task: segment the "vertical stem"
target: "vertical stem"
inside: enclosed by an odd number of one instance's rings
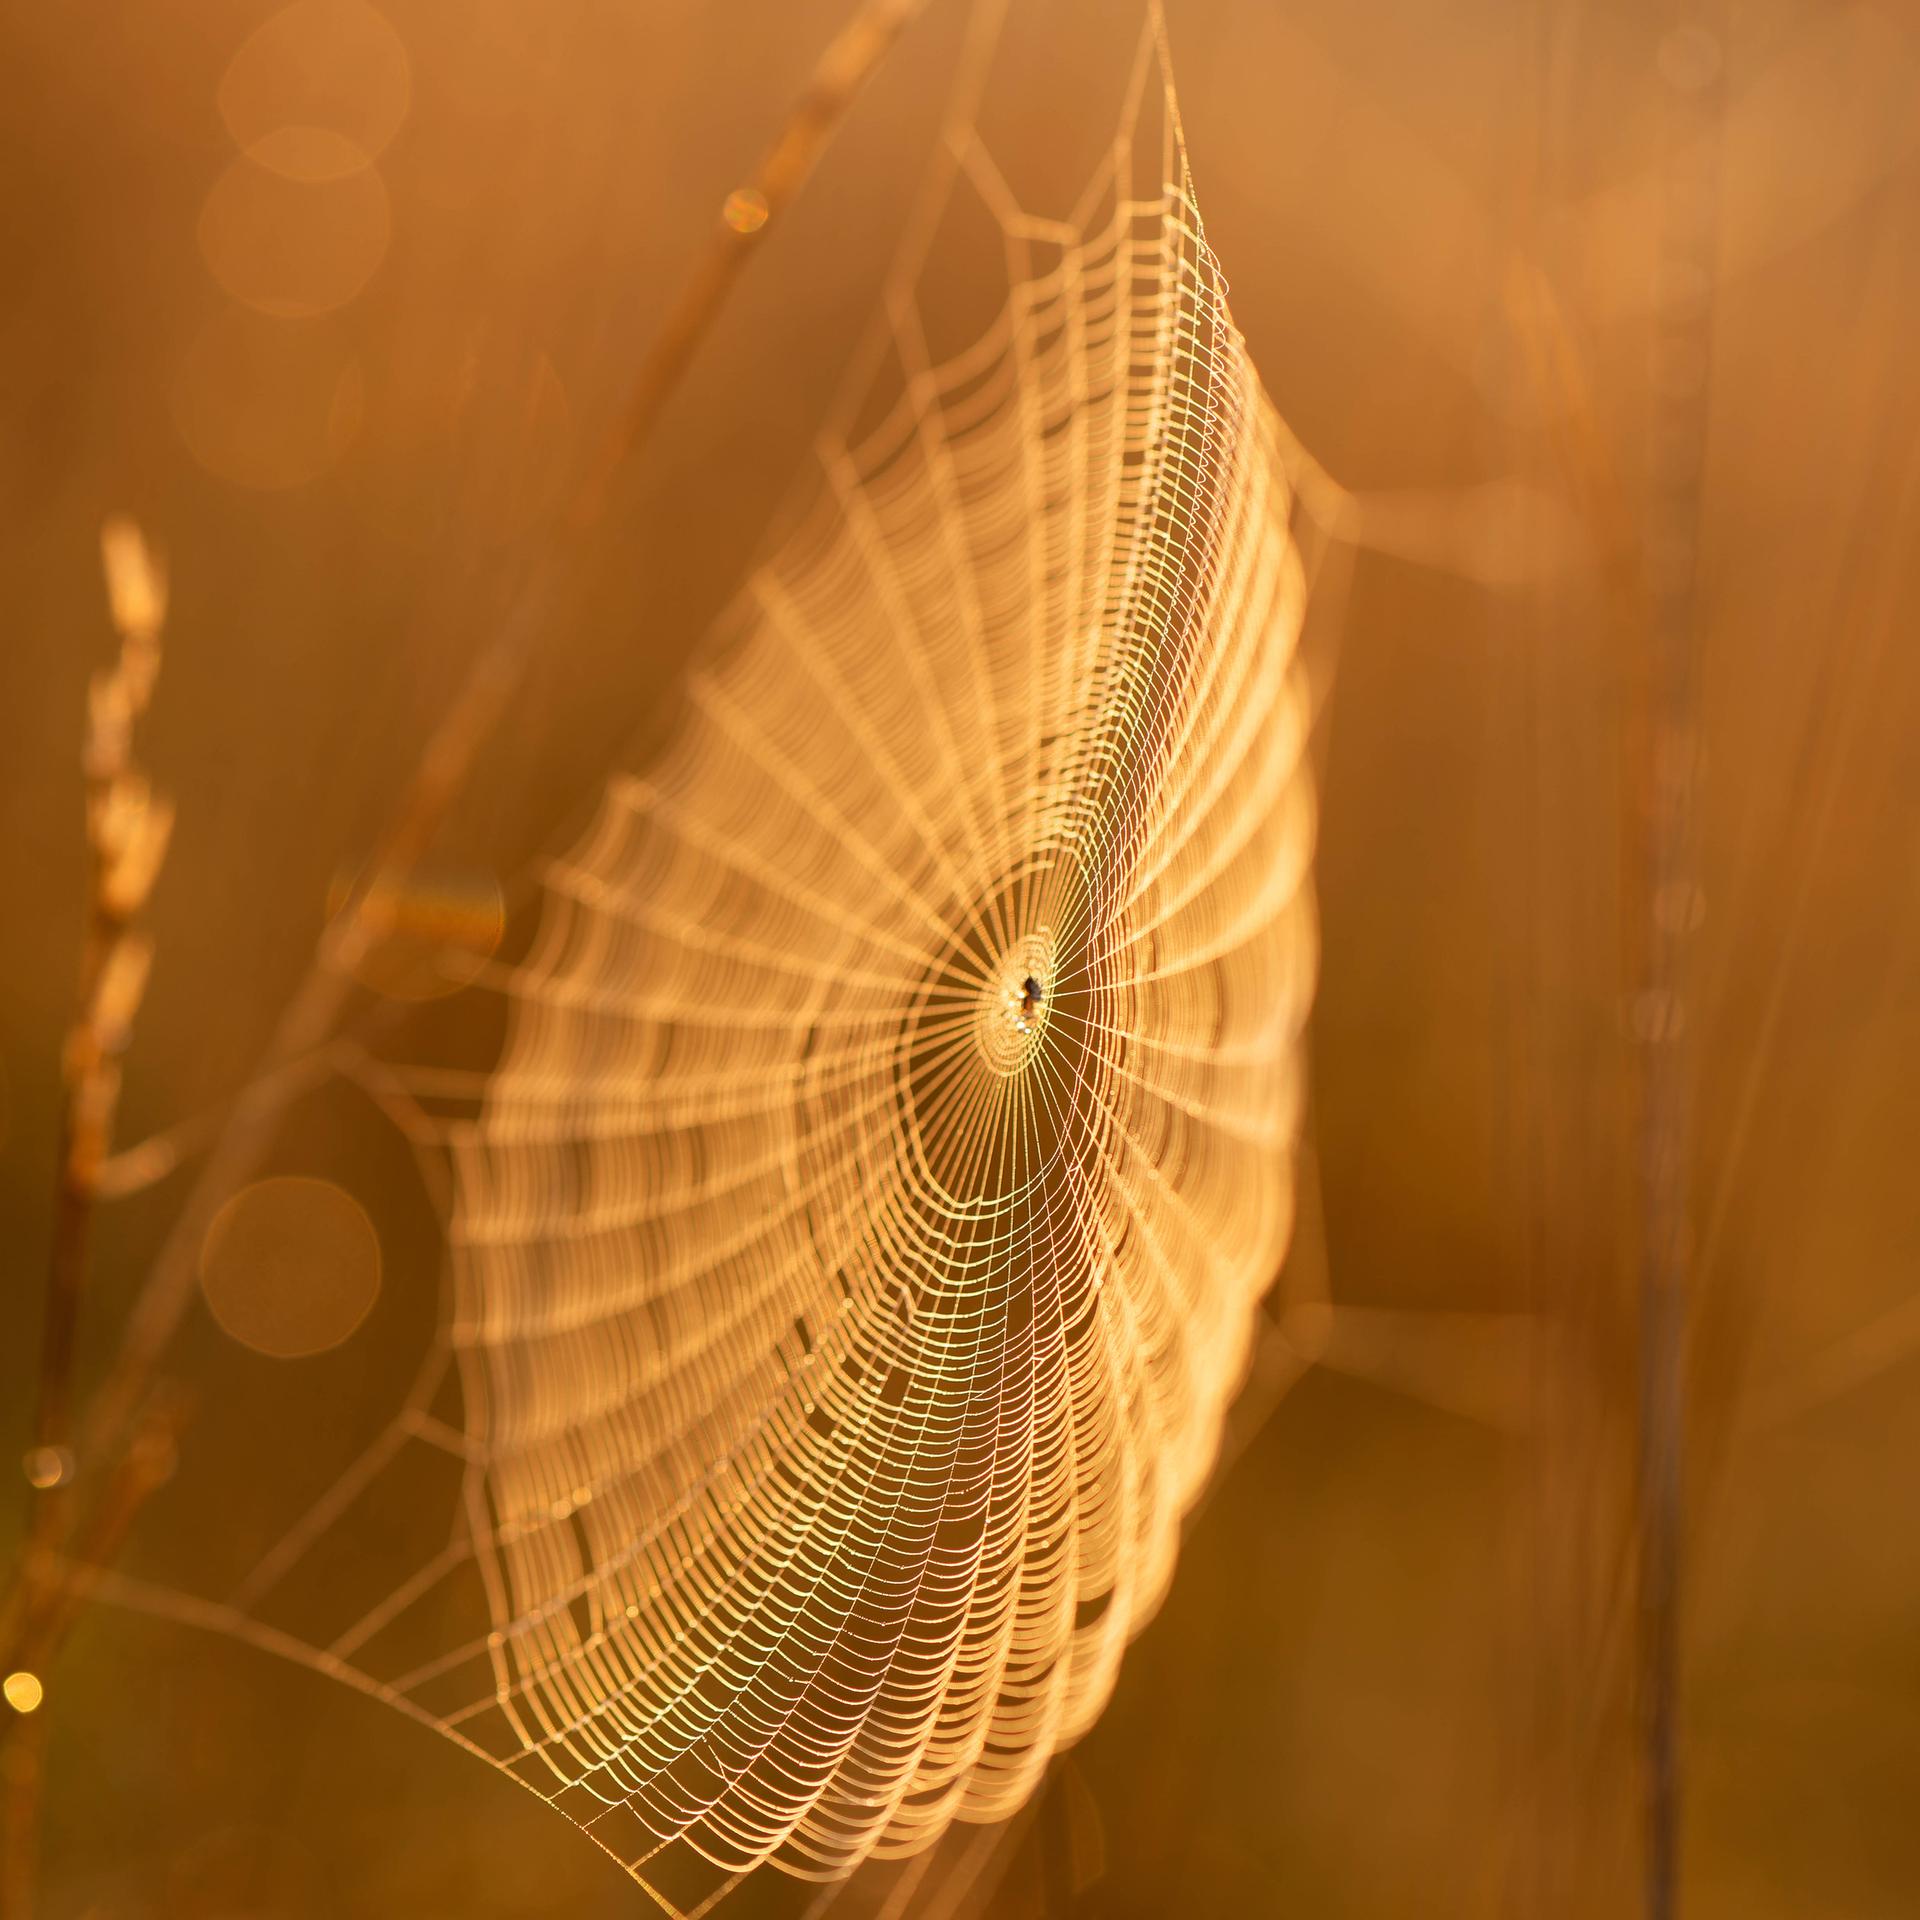
[[[176,1413],[155,1401],[154,1375],[194,1296],[197,1252],[216,1210],[260,1165],[281,1114],[305,1078],[287,1070],[332,1037],[360,959],[384,931],[398,890],[431,841],[512,698],[606,508],[612,482],[641,447],[710,328],[756,236],[795,198],[864,84],[926,0],[864,0],[823,54],[750,180],[729,196],[713,241],[644,358],[626,407],[579,490],[559,540],[533,557],[500,625],[427,741],[411,780],[354,888],[321,937],[312,966],[284,1012],[260,1073],[243,1092],[138,1295],[76,1441],[73,1384],[91,1214],[118,1093],[117,1059],[145,977],[145,946],[127,933],[164,850],[171,814],[127,782],[126,733],[151,688],[165,586],[113,526],[107,536],[109,586],[124,643],[119,680],[96,694],[88,745],[89,821],[95,855],[79,1012],[65,1057],[66,1090],[38,1403],[28,1478],[35,1491],[24,1554],[0,1603],[0,1671],[53,1654],[84,1594],[85,1569],[110,1562],[156,1473],[163,1477]],[[0,1727],[0,1920],[26,1920],[32,1907],[46,1709]],[[77,1519],[70,1505],[77,1453],[97,1491]],[[62,1553],[74,1540],[80,1586]]]
[[[38,1835],[48,1732],[47,1715],[43,1711],[21,1717],[0,1749],[0,1916],[5,1920],[30,1920],[34,1903],[38,1853]]]
[[[38,1401],[33,1437],[35,1448],[44,1452],[50,1463],[71,1441],[72,1380],[80,1300],[83,1288],[93,1200],[92,1189],[76,1174],[72,1114],[69,1106],[60,1142],[61,1174],[57,1188],[43,1332]],[[36,1510],[44,1510],[61,1489],[57,1486],[42,1489]]]
[[[393,817],[321,942],[315,962],[285,1011],[259,1078],[243,1096],[133,1306],[118,1353],[89,1409],[81,1451],[110,1454],[123,1444],[157,1365],[193,1298],[196,1251],[215,1210],[256,1167],[291,1089],[282,1067],[327,1040],[350,993],[354,967],[385,928],[385,916],[463,786],[478,753],[500,722],[580,563],[584,543],[605,512],[613,480],[643,445],[716,316],[753,240],[799,191],[862,87],[925,0],[866,0],[824,53],[752,179],[730,196],[714,239],[642,362],[626,406],[576,495],[558,543],[536,557],[497,630],[431,735]]]
[[[1716,118],[1722,43],[1688,6],[1658,51],[1670,109],[1649,371],[1653,391],[1645,552],[1648,619],[1635,699],[1633,861],[1641,887],[1628,902],[1632,940],[1630,1023],[1639,1054],[1637,1138],[1639,1362],[1638,1386],[1639,1714],[1644,1822],[1644,1902],[1648,1920],[1675,1920],[1680,1898],[1682,1650],[1691,1225],[1692,1107],[1686,956],[1701,897],[1695,870],[1695,799],[1700,753],[1698,674],[1698,541],[1707,426],[1717,180]]]
[[[36,1416],[27,1472],[32,1491],[26,1545],[30,1578],[38,1579],[33,1563],[44,1564],[62,1536],[71,1489],[72,1383],[93,1202],[92,1187],[75,1174],[72,1100],[63,1119],[60,1176],[56,1191],[45,1303]]]
[[[38,1625],[58,1607],[61,1594],[60,1551],[68,1529],[71,1490],[72,1382],[77,1329],[84,1284],[93,1191],[76,1162],[76,1098],[70,1093],[62,1129],[61,1161],[44,1318],[39,1394],[28,1475],[32,1490],[17,1603],[18,1662],[30,1672],[37,1668]],[[0,1920],[29,1920],[34,1908],[49,1715],[43,1709],[25,1714],[7,1712],[13,1723],[0,1733]],[[98,942],[89,940],[88,978],[97,971],[91,959]]]
[[[105,969],[127,932],[126,918],[107,897],[105,863],[97,846],[91,860],[88,921],[74,1018],[63,1052],[63,1098],[32,1451],[27,1458],[27,1477],[33,1490],[27,1533],[30,1579],[57,1547],[64,1529],[73,1473],[73,1387],[78,1332],[99,1169],[108,1148],[117,1101],[118,1071],[110,1057],[113,1037],[101,1034],[96,1006]],[[89,815],[98,818],[106,782],[90,780]]]
[[[822,54],[808,82],[751,178],[728,195],[706,252],[656,332],[624,407],[572,509],[576,522],[589,523],[600,515],[613,479],[650,434],[747,259],[768,226],[793,201],[836,132],[855,96],[926,0],[866,0]]]
[[[121,1081],[119,1066],[144,989],[150,944],[134,927],[163,861],[172,818],[170,806],[155,799],[132,755],[134,726],[153,689],[165,608],[164,579],[131,523],[111,519],[103,529],[102,545],[111,613],[122,644],[114,664],[91,679],[81,760],[89,857],[88,914],[74,1015],[62,1049],[62,1111],[33,1443],[24,1462],[31,1500],[19,1579],[0,1615],[0,1672],[34,1674],[67,1597],[61,1554],[71,1532],[74,1372],[92,1212],[116,1114]],[[0,1734],[0,1776],[6,1849],[0,1920],[24,1920],[32,1906],[46,1734],[44,1714],[29,1709]]]

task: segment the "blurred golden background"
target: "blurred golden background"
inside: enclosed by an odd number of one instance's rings
[[[1166,0],[1167,24],[1201,204],[1256,365],[1304,445],[1364,502],[1365,549],[1324,569],[1313,645],[1327,663],[1310,1194],[1281,1302],[1326,1296],[1325,1357],[1256,1422],[1194,1523],[1167,1607],[1128,1655],[1114,1703],[956,1910],[1012,1914],[1591,1915],[1635,1912],[1633,1072],[1623,757],[1634,645],[1617,583],[1641,565],[1663,430],[1697,416],[1698,887],[1655,908],[1692,931],[1684,1040],[1697,1095],[1684,1648],[1684,1912],[1705,1916],[1894,1916],[1920,1902],[1920,1308],[1920,967],[1920,659],[1920,19],[1904,7],[1739,0],[1707,16],[1648,3]],[[6,959],[0,1037],[0,1227],[12,1252],[0,1381],[9,1458],[27,1446],[60,1085],[86,885],[79,753],[88,675],[111,657],[98,529],[126,511],[167,554],[172,608],[141,756],[178,810],[118,1129],[127,1144],[232,1099],[437,715],[620,403],[649,336],[849,1],[72,0],[7,14],[0,327],[0,723]],[[102,1607],[50,1671],[43,1911],[62,1920],[602,1915],[646,1910],[639,1890],[532,1797],[374,1703],[225,1639]],[[875,296],[946,94],[964,10],[933,0],[863,94],[800,202],[773,225],[597,537],[587,604],[555,626],[403,916],[403,934],[485,949],[531,858],[667,726],[678,668],[767,536]],[[435,1313],[435,1215],[408,1153],[356,1088],[302,1099],[258,1188],[217,1225],[199,1314],[169,1368],[192,1388],[178,1472],[142,1514],[127,1565],[186,1592],[220,1593],[392,1411]],[[1029,205],[1062,205],[1107,137],[1140,15],[1120,0],[1020,0],[981,123]],[[116,1202],[100,1219],[81,1378],[94,1371],[178,1198],[176,1179]],[[1677,139],[1711,144],[1696,287],[1662,277]],[[312,1325],[225,1281],[247,1245],[300,1251],[283,1298],[334,1310]],[[410,1014],[410,1044],[484,1048],[456,1001]],[[369,984],[410,1007],[425,988],[401,941]],[[1661,329],[1704,302],[1706,356],[1688,366]],[[738,1912],[797,1911],[791,1886],[752,1883]]]

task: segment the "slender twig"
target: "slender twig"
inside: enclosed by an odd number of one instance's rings
[[[215,1142],[234,1103],[232,1098],[172,1124],[126,1148],[115,1151],[101,1161],[93,1184],[96,1200],[112,1201],[147,1190],[168,1178],[199,1151]],[[286,1077],[288,1095],[293,1098],[339,1071],[352,1056],[330,1042],[308,1055],[288,1060],[278,1071]]]
[[[17,1594],[22,1604],[8,1665],[34,1675],[43,1670],[92,1592],[96,1581],[115,1559],[147,1498],[171,1476],[188,1405],[183,1396],[160,1393],[111,1475],[102,1495],[90,1508],[68,1555],[47,1546],[39,1550],[33,1577],[23,1581]],[[45,1793],[49,1713],[44,1708],[17,1715],[0,1750],[0,1920],[30,1920],[37,1893],[40,1816]]]
[[[1705,449],[1717,156],[1713,132],[1721,47],[1686,0],[1660,57],[1671,103],[1660,259],[1665,300],[1653,334],[1650,370],[1658,412],[1649,473],[1647,572],[1649,612],[1636,686],[1629,761],[1629,880],[1631,1028],[1638,1055],[1639,1456],[1637,1482],[1640,1737],[1644,1831],[1644,1904],[1647,1920],[1674,1920],[1680,1893],[1682,1615],[1688,1422],[1688,1329],[1693,1259],[1690,1207],[1692,1133],[1687,956],[1695,890],[1695,788],[1699,752],[1697,544]]]
[[[1569,329],[1546,283],[1520,273],[1509,287],[1510,316],[1540,386],[1564,403],[1558,456],[1598,537],[1602,593],[1628,656],[1621,803],[1622,972],[1632,1063],[1632,1190],[1638,1353],[1632,1392],[1637,1445],[1631,1565],[1637,1632],[1634,1699],[1642,1837],[1642,1910],[1648,1920],[1674,1920],[1679,1896],[1681,1817],[1681,1621],[1690,1275],[1691,1096],[1685,994],[1694,835],[1692,785],[1697,749],[1695,550],[1704,422],[1705,299],[1657,342],[1654,376],[1666,399],[1665,435],[1648,512],[1636,529],[1628,483],[1598,431],[1596,404]],[[1696,208],[1666,236],[1706,250],[1712,229]],[[1676,142],[1673,165],[1711,152],[1703,141]],[[1683,368],[1699,383],[1689,390],[1677,377]]]
[[[113,520],[102,533],[110,608],[121,646],[113,665],[92,679],[82,760],[89,859],[88,914],[74,1019],[63,1047],[63,1108],[34,1440],[27,1475],[38,1493],[35,1516],[60,1511],[70,1473],[74,1357],[91,1214],[118,1107],[120,1063],[143,992],[151,949],[137,926],[164,857],[172,820],[170,805],[152,794],[133,756],[133,726],[152,694],[165,615],[165,579],[130,523]]]
[[[21,1624],[18,1658],[31,1669],[43,1665],[60,1643],[100,1577],[110,1568],[148,1497],[172,1477],[177,1458],[179,1438],[191,1408],[187,1393],[171,1382],[153,1395],[128,1448],[115,1464],[100,1495],[87,1509],[82,1523],[52,1568],[57,1577],[48,1585],[39,1609],[26,1615]]]
[[[620,422],[578,494],[562,535],[535,560],[502,623],[433,732],[385,833],[322,937],[314,964],[283,1015],[260,1075],[237,1104],[127,1321],[120,1349],[90,1413],[81,1442],[87,1455],[108,1454],[121,1442],[159,1360],[193,1297],[197,1250],[218,1206],[257,1164],[289,1090],[277,1077],[285,1063],[320,1046],[333,1030],[361,961],[384,934],[408,876],[430,845],[482,746],[498,724],[577,564],[586,536],[605,513],[612,479],[643,446],[718,310],[743,255],[741,246],[791,200],[839,125],[857,92],[923,0],[870,0],[826,51],[753,180],[729,196],[721,230],[643,364]]]
[[[40,1810],[43,1791],[49,1716],[43,1711],[19,1716],[7,1740],[0,1747],[0,1914],[11,1920],[28,1920],[35,1898]]]
[[[650,435],[751,252],[774,220],[792,203],[843,120],[849,105],[926,0],[867,0],[824,52],[754,174],[727,196],[709,246],[656,333],[625,406],[575,501],[575,517],[591,522],[603,513],[610,484]]]
[[[642,448],[708,331],[755,239],[796,196],[860,90],[925,0],[866,0],[824,53],[753,176],[727,197],[716,236],[660,330],[619,419],[554,537],[530,558],[500,624],[427,741],[413,775],[354,886],[321,935],[311,967],[283,1013],[259,1069],[233,1106],[127,1317],[118,1348],[76,1434],[72,1385],[90,1222],[118,1089],[117,1057],[144,978],[146,946],[128,928],[164,851],[169,814],[113,766],[95,792],[96,908],[83,964],[82,1011],[71,1046],[38,1417],[28,1474],[38,1489],[26,1550],[0,1613],[0,1671],[11,1671],[28,1649],[47,1657],[72,1618],[70,1605],[49,1610],[65,1537],[87,1540],[92,1564],[105,1565],[131,1520],[128,1471],[165,1415],[153,1402],[154,1376],[194,1297],[198,1250],[219,1207],[261,1164],[279,1118],[308,1077],[295,1069],[331,1041],[362,961],[386,932],[411,872],[432,843],[484,744],[496,729],[608,506],[614,480]],[[120,679],[95,683],[95,731],[128,724],[150,688],[163,596],[154,573],[143,610],[129,574],[115,580],[115,610],[124,640]],[[26,1914],[31,1872],[5,1887],[7,1920]],[[100,1488],[77,1526],[68,1508],[75,1480]],[[112,860],[100,861],[101,832],[114,837]]]
[[[91,679],[82,758],[89,865],[87,915],[75,1012],[62,1052],[63,1101],[32,1445],[24,1463],[31,1499],[20,1572],[2,1616],[0,1671],[36,1674],[49,1641],[44,1625],[58,1615],[66,1595],[59,1557],[72,1522],[74,1370],[93,1212],[119,1102],[120,1067],[147,978],[151,944],[137,926],[164,858],[172,820],[170,804],[153,795],[133,755],[133,726],[147,705],[156,678],[166,602],[164,577],[132,524],[115,518],[102,531],[110,614],[121,644],[113,664]],[[3,1743],[7,1866],[1,1914],[24,1917],[34,1898],[37,1810],[43,1782],[44,1714],[18,1713]]]

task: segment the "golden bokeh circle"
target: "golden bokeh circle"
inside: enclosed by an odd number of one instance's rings
[[[365,377],[343,335],[330,323],[280,324],[238,306],[225,306],[211,317],[190,344],[177,370],[172,397],[176,425],[196,461],[215,477],[245,488],[268,491],[306,484],[329,470],[357,436],[365,409]]]
[[[335,1183],[303,1176],[276,1176],[253,1183],[227,1202],[211,1224],[201,1250],[201,1289],[213,1318],[229,1336],[254,1351],[273,1358],[302,1358],[337,1347],[359,1327],[373,1306],[382,1281],[379,1237],[361,1205]]]
[[[412,90],[410,62],[403,41],[386,19],[363,0],[297,0],[263,22],[239,47],[219,84],[218,109],[237,146],[302,180],[329,178],[344,161],[349,172],[366,165],[389,145],[408,116]],[[300,139],[264,146],[277,135],[316,132],[342,137],[330,146]]]
[[[25,1670],[17,1670],[7,1674],[0,1684],[0,1691],[9,1707],[21,1715],[31,1714],[40,1707],[44,1699],[44,1685],[36,1674]]]
[[[197,233],[203,260],[219,285],[241,303],[279,319],[305,318],[330,311],[353,299],[367,284],[385,256],[393,231],[388,195],[377,171],[368,165],[319,178],[296,178],[272,168],[250,151],[239,156],[215,182],[202,207]],[[261,150],[346,148],[343,137],[310,130],[271,136]]]
[[[39,1492],[61,1487],[72,1479],[76,1464],[72,1449],[61,1445],[41,1444],[29,1448],[23,1457],[22,1470],[29,1485]]]

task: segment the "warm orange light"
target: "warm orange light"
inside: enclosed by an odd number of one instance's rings
[[[64,1447],[45,1445],[31,1448],[23,1459],[23,1472],[30,1486],[39,1491],[46,1491],[64,1484],[72,1475],[74,1464],[72,1453]]]
[[[25,1670],[17,1670],[8,1674],[0,1687],[7,1703],[17,1713],[22,1715],[31,1714],[39,1708],[44,1698],[44,1686],[36,1674]]]
[[[357,436],[365,409],[365,380],[343,334],[323,320],[290,327],[240,307],[229,306],[212,316],[189,346],[176,374],[172,407],[181,436],[197,461],[214,476],[245,488],[270,491],[306,484],[326,472]]]
[[[764,195],[754,188],[737,188],[727,197],[722,210],[723,221],[733,231],[744,236],[756,233],[766,224],[770,216],[770,208]]]
[[[204,202],[198,228],[200,249],[210,271],[226,292],[259,311],[280,318],[304,318],[332,310],[352,299],[366,285],[387,251],[392,231],[388,195],[377,171],[368,165],[319,179],[293,178],[262,163],[254,151],[235,160],[215,183]],[[275,137],[264,150],[277,151],[289,145],[347,148],[340,136],[310,133]]]
[[[235,53],[218,88],[218,108],[236,144],[261,162],[298,180],[328,179],[364,166],[389,144],[407,117],[411,99],[410,62],[404,45],[388,20],[362,0],[297,0],[258,26]]]
[[[232,1338],[268,1357],[292,1359],[324,1352],[348,1338],[371,1311],[381,1283],[379,1238],[359,1202],[331,1182],[303,1177],[275,1177],[248,1186],[220,1211],[208,1232],[201,1255],[201,1288],[212,1316]]]

